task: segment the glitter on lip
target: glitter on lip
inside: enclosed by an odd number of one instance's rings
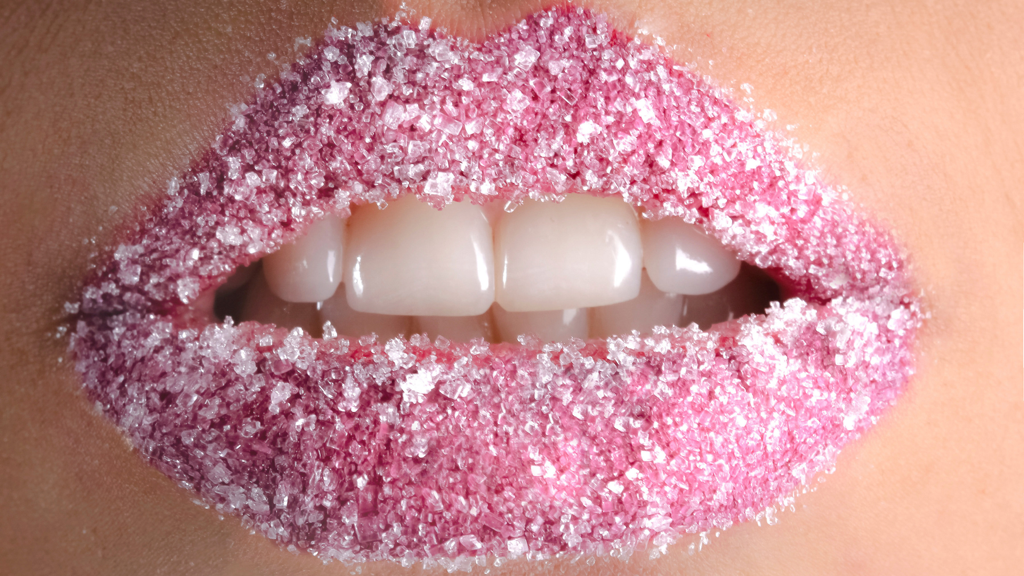
[[[660,551],[678,535],[752,519],[831,465],[839,449],[873,424],[900,393],[912,371],[912,344],[921,317],[901,256],[890,236],[856,212],[793,157],[783,139],[717,89],[667,59],[659,50],[622,36],[588,10],[565,8],[537,14],[479,45],[395,23],[329,31],[324,42],[241,110],[212,148],[169,188],[165,203],[98,268],[83,288],[71,343],[87,394],[152,464],[223,512],[234,513],[267,537],[329,559],[419,561],[463,569],[482,556],[542,558],[565,553],[625,554],[649,542]],[[326,339],[252,323],[203,325],[184,305],[223,280],[231,270],[275,249],[324,212],[344,212],[352,202],[378,202],[410,189],[437,206],[459,198],[520,200],[528,194],[555,197],[570,191],[623,196],[655,217],[675,215],[700,224],[748,262],[773,271],[800,295],[766,313],[720,324],[710,331],[672,328],[649,335],[542,345],[431,342],[421,337],[389,341]]]

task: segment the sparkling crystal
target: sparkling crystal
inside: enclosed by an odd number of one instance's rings
[[[479,45],[443,38],[425,17],[417,28],[393,21],[334,31],[233,116],[208,153],[168,186],[165,199],[107,260],[99,262],[78,300],[68,304],[70,344],[87,398],[115,423],[144,458],[222,512],[243,516],[249,526],[277,542],[347,562],[424,560],[462,571],[476,559],[605,553],[644,545],[659,556],[683,532],[699,533],[756,517],[777,523],[776,505],[833,465],[839,449],[863,432],[897,398],[913,368],[912,342],[923,317],[901,255],[887,233],[849,207],[842,191],[803,166],[802,151],[697,75],[669,62],[660,50],[610,32],[606,21],[585,9],[560,8],[533,16],[495,40]],[[237,267],[277,248],[323,214],[347,211],[352,203],[384,203],[403,189],[442,205],[466,194],[517,206],[534,188],[557,197],[582,186],[598,195],[621,195],[653,218],[676,216],[702,226],[746,260],[784,276],[800,293],[762,314],[729,321],[704,332],[695,326],[599,340],[544,344],[525,337],[519,346],[406,339],[339,338],[325,326],[323,338],[251,322],[193,326],[180,313]]]

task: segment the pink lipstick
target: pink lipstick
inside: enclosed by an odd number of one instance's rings
[[[786,140],[716,87],[669,60],[662,51],[612,30],[601,16],[577,8],[541,12],[478,45],[398,22],[329,30],[322,43],[244,105],[209,150],[169,186],[166,197],[93,273],[82,289],[71,344],[87,395],[152,465],[211,504],[279,543],[347,562],[378,560],[466,567],[483,556],[543,558],[563,554],[626,554],[649,543],[662,549],[678,536],[753,519],[831,466],[839,449],[870,427],[900,394],[913,370],[912,345],[922,317],[903,258],[892,237],[856,210],[798,158]],[[546,344],[527,339],[520,345],[433,341],[421,336],[391,340],[324,338],[255,323],[209,323],[188,309],[236,269],[274,251],[326,213],[346,213],[354,203],[383,202],[408,192],[438,207],[455,200],[518,202],[575,193],[622,197],[653,218],[673,216],[698,224],[749,263],[771,272],[794,297],[766,311],[714,326],[658,329],[651,334]]]

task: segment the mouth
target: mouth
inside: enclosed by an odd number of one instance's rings
[[[281,544],[347,562],[378,560],[466,567],[488,556],[542,558],[566,554],[627,554],[652,544],[657,553],[680,536],[758,518],[832,466],[839,449],[868,429],[897,398],[913,371],[913,342],[922,317],[903,256],[892,238],[801,162],[798,149],[707,81],[672,63],[659,49],[621,35],[590,11],[568,8],[539,13],[478,45],[398,22],[329,30],[323,42],[240,109],[216,142],[185,174],[171,182],[166,197],[86,281],[79,301],[68,306],[77,316],[70,343],[88,396],[151,464],[207,502]],[[257,322],[257,313],[218,318],[214,294],[238,269],[264,259],[254,282],[272,279],[268,255],[297,244],[330,219],[348,218],[347,258],[387,243],[378,239],[354,248],[355,221],[408,204],[412,195],[448,215],[454,207],[506,206],[493,235],[495,256],[522,247],[530,234],[504,244],[497,239],[528,211],[594,200],[631,204],[645,226],[689,225],[715,239],[726,253],[777,282],[787,300],[761,303],[762,312],[694,324],[679,320],[611,336],[557,331],[550,337],[433,338],[408,327],[391,338],[339,333],[337,326],[318,324]],[[523,313],[621,304],[656,277],[656,264],[634,265],[635,285],[611,299],[553,300],[538,308],[509,295],[510,258],[496,257],[491,299]],[[369,311],[400,317],[452,317],[451,308],[403,308],[407,300]],[[349,266],[342,290],[353,309],[359,295]],[[487,307],[467,296],[444,294],[447,306]]]

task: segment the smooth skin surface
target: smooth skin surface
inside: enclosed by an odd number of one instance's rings
[[[590,6],[608,13],[619,28],[662,36],[677,57],[728,86],[753,85],[753,109],[771,108],[816,157],[828,179],[845,184],[860,204],[893,227],[910,252],[932,316],[921,336],[919,372],[902,401],[875,429],[840,455],[836,472],[773,526],[736,525],[691,557],[684,541],[660,560],[598,561],[595,566],[512,563],[506,572],[693,574],[1017,574],[1024,563],[1024,378],[1022,374],[1022,279],[1024,139],[1024,7],[1017,2],[711,2],[600,0]],[[259,73],[271,77],[304,46],[294,39],[320,36],[332,17],[347,25],[395,13],[399,2],[166,2],[6,1],[0,8],[0,251],[5,269],[0,278],[0,564],[6,574],[345,574],[351,569],[287,551],[192,502],[193,496],[142,462],[83,398],[55,331],[95,248],[116,242],[115,230],[130,224],[223,128],[229,104],[246,100]],[[539,1],[428,0],[408,4],[456,33],[478,39],[543,6]],[[363,574],[408,573],[392,565],[366,566]]]

